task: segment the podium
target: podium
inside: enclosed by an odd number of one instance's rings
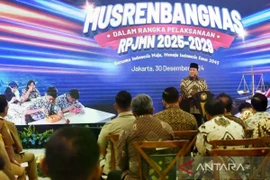
[[[185,111],[190,113],[190,110],[191,106],[196,106],[197,109],[199,109],[200,113],[203,116],[201,117],[205,117],[205,113],[204,106],[206,102],[214,97],[214,93],[213,95],[210,91],[202,91],[195,94],[190,98],[183,98],[180,104],[180,108]]]

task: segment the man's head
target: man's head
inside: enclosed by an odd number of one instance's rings
[[[45,157],[41,165],[44,172],[50,176],[52,180],[86,180],[91,179],[95,180],[100,178],[99,157],[99,148],[97,144],[96,139],[92,133],[88,128],[76,127],[67,127],[57,131],[53,134],[49,140],[46,145]]]
[[[262,94],[258,93],[257,93],[252,97],[251,102],[251,104],[253,108],[256,112],[262,112],[266,111],[268,103],[266,96]]]
[[[49,87],[46,92],[46,98],[49,103],[51,103],[55,102],[55,98],[56,99],[58,95],[58,91],[56,87]]]
[[[253,107],[252,106],[250,103],[246,102],[243,103],[241,103],[238,108],[238,111],[241,113],[245,110]]]
[[[190,64],[189,73],[190,77],[192,77],[192,78],[197,76],[198,74],[198,64],[194,63],[192,63]]]
[[[137,116],[149,114],[153,114],[154,111],[153,104],[151,97],[146,94],[140,94],[138,95],[134,98],[132,99],[131,104],[133,111],[132,111],[135,116]]]
[[[6,99],[5,95],[2,95],[1,93],[0,98],[0,113],[1,113],[3,117],[7,115],[8,109],[8,103]]]
[[[205,108],[204,106],[205,110],[207,119],[209,120],[213,117],[215,116],[224,114],[225,110],[225,107],[223,102],[217,99],[212,99],[210,100],[205,103]]]
[[[74,103],[79,99],[80,95],[79,91],[76,89],[72,89],[68,92],[70,93],[67,93],[67,98],[68,102],[73,103]]]
[[[115,97],[115,102],[114,106],[117,111],[129,111],[130,109],[131,102],[132,98],[130,93],[126,91],[120,91],[120,93],[119,91]]]
[[[233,102],[231,97],[228,95],[224,93],[222,93],[218,95],[217,98],[218,99],[224,103],[225,108],[228,113],[232,111],[233,106]]]
[[[9,87],[11,88],[12,93],[15,93],[18,89],[18,85],[15,81],[11,81],[13,82],[9,83]]]
[[[164,105],[165,106],[169,104],[172,104],[179,103],[179,93],[176,88],[172,87],[169,87],[165,89],[162,95],[162,101]]]

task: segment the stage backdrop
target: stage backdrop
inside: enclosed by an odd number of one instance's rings
[[[37,87],[43,95],[48,86],[56,86],[61,94],[72,88],[78,88],[81,93],[80,101],[85,105],[100,105],[113,104],[115,94],[121,90],[127,90],[134,96],[140,93],[149,94],[153,99],[156,111],[163,109],[160,96],[166,87],[173,86],[178,89],[182,78],[188,76],[189,63],[193,62],[198,63],[200,68],[199,76],[205,78],[210,90],[215,94],[225,92],[235,97],[241,97],[237,93],[239,84],[242,77],[242,73],[250,71],[253,65],[256,72],[262,72],[264,76],[264,81],[269,84],[270,78],[270,8],[269,0],[208,0],[148,1],[127,0],[123,1],[92,0],[16,0],[1,0],[0,8],[0,92],[3,93],[9,82],[14,81],[18,82],[20,91],[30,79],[36,81]],[[251,89],[251,78],[247,74],[244,78]],[[260,75],[255,75],[255,86],[259,83]]]

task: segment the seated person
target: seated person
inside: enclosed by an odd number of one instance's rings
[[[117,157],[117,164],[121,171],[122,179],[139,179],[138,164],[138,157],[135,148],[132,143],[136,141],[158,141],[173,140],[174,136],[173,131],[171,127],[168,123],[161,121],[157,118],[153,116],[154,111],[152,99],[148,95],[144,94],[140,94],[133,98],[131,104],[133,110],[132,111],[136,119],[133,124],[128,126],[121,132],[118,143],[117,152],[118,156]],[[143,175],[144,179],[148,179],[149,173],[148,169],[143,167]]]
[[[49,87],[47,90],[46,95],[42,98],[38,99],[30,104],[26,109],[25,116],[26,114],[26,122],[28,123],[33,121],[37,121],[43,119],[48,116],[55,114],[59,115],[61,119],[65,119],[65,118],[62,113],[60,107],[56,105],[55,101],[58,95],[58,90],[54,87]]]
[[[16,94],[15,94],[18,90],[18,84],[16,82],[12,81],[11,84],[10,82],[4,93],[5,96],[8,102],[15,103],[19,103],[20,99],[16,97]]]
[[[30,80],[29,82],[28,80],[27,87],[22,90],[22,94],[21,99],[22,102],[29,101],[32,99],[34,99],[38,97],[40,97],[40,92],[36,89],[35,84],[36,83],[32,80]]]
[[[254,115],[245,120],[246,125],[247,123],[247,128],[250,129],[254,130],[257,127],[258,123],[261,119],[265,119],[269,117],[270,117],[270,113],[269,113],[265,110],[267,110],[268,101],[265,95],[258,93],[257,93],[252,97],[251,102],[251,104],[253,109]]]
[[[7,164],[7,168],[5,170],[6,175],[7,175],[10,177],[10,168],[12,173],[11,174],[16,175],[18,176],[18,180],[24,180],[26,179],[25,175],[25,171],[24,168],[20,167],[20,163],[15,159],[14,151],[13,147],[14,143],[13,139],[7,126],[6,121],[3,117],[4,117],[7,115],[8,111],[8,103],[5,96],[4,95],[0,95],[0,134],[1,134],[0,138],[0,142],[3,143],[4,147],[5,147],[6,153],[9,158],[5,158],[5,163]],[[4,154],[2,153],[3,154],[2,157],[6,156],[5,155],[5,152]],[[15,178],[10,178],[12,179],[14,179]]]
[[[14,153],[14,157],[17,162],[22,163],[26,162],[28,163],[28,167],[26,169],[27,174],[29,178],[29,180],[38,180],[37,168],[35,156],[33,153],[29,152],[23,152],[23,148],[20,137],[17,130],[16,126],[11,122],[5,120],[6,123],[12,138],[14,142],[13,147]]]
[[[175,131],[193,130],[197,130],[198,128],[197,122],[194,116],[191,114],[180,109],[179,104],[179,93],[176,88],[172,87],[170,87],[165,89],[162,95],[162,102],[166,109],[155,114],[154,117],[156,117],[161,120],[168,123],[172,128]]]
[[[58,105],[61,109],[63,113],[74,110],[75,109],[77,110],[76,113],[84,113],[84,107],[78,100],[80,96],[80,94],[78,90],[76,89],[71,89],[69,92],[64,94],[57,97],[56,101],[57,107]]]
[[[258,124],[255,128],[253,132],[253,138],[261,138],[266,136],[270,136],[270,116],[268,117],[263,117],[261,120],[260,118]]]
[[[225,107],[223,102],[217,99],[213,99],[211,100],[206,102],[205,107],[207,122],[206,122],[199,127],[199,132],[197,135],[194,152],[195,154],[194,162],[193,167],[197,167],[198,163],[202,163],[203,158],[201,157],[206,156],[210,156],[209,152],[211,151],[212,147],[208,142],[214,140],[224,140],[243,139],[244,137],[244,131],[241,125],[229,119],[224,116],[225,108]],[[195,177],[200,178],[205,177],[205,173],[208,173],[206,172],[202,172],[198,171],[197,173],[196,171]],[[210,176],[213,177],[213,175]]]
[[[8,156],[7,152],[6,152],[4,143],[2,139],[0,141],[0,157],[3,162],[1,170],[4,174],[3,177],[7,176],[8,178],[8,180],[14,180],[15,178],[15,177],[11,169],[11,163]],[[2,180],[2,176],[0,174],[0,179]]]
[[[102,128],[98,138],[98,142],[100,149],[100,157],[100,161],[101,167],[104,163],[103,172],[103,173],[107,175],[110,171],[112,169],[111,164],[111,146],[109,142],[108,144],[107,136],[110,134],[120,134],[121,131],[127,126],[134,123],[135,118],[132,113],[131,110],[131,102],[132,98],[130,93],[126,91],[121,91],[119,92],[118,92],[115,98],[115,102],[114,106],[118,113],[118,116],[114,119],[106,123]]]
[[[51,178],[51,180],[100,180],[101,170],[99,164],[99,147],[94,136],[88,128],[78,127],[66,127],[56,131],[49,140],[46,145],[45,156],[41,164],[41,168],[43,172]]]
[[[233,115],[232,114],[231,112],[233,108],[233,103],[232,98],[228,95],[224,93],[222,93],[218,95],[217,98],[218,99],[222,102],[223,102],[223,103],[225,107],[225,112],[224,116],[229,119],[236,122],[241,125],[244,129],[246,128],[245,123],[239,118]]]
[[[244,121],[250,117],[254,115],[253,108],[252,110],[252,105],[250,103],[246,102],[242,103],[241,103],[238,108],[238,112],[239,111],[241,115],[240,118]]]
[[[3,180],[10,180],[8,176],[5,174],[3,170],[4,170],[5,164],[4,158],[1,156],[0,157],[0,179]]]

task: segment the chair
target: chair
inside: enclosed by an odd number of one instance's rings
[[[270,147],[270,136],[267,136],[263,137],[259,140],[261,140],[261,145],[264,147]]]
[[[242,146],[249,147],[251,145],[253,147],[261,147],[261,140],[259,139],[236,139],[232,140],[213,140],[208,143],[212,145],[212,149],[216,149],[220,146],[226,147],[229,146]]]
[[[226,157],[239,156],[244,157],[242,156],[253,157],[264,156],[263,160],[261,162],[257,167],[255,171],[254,172],[252,168],[251,170],[248,179],[255,179],[259,173],[260,171],[261,173],[260,179],[264,179],[265,175],[265,168],[264,168],[269,160],[270,154],[270,148],[263,147],[261,148],[254,148],[234,149],[211,149],[210,154],[213,158],[213,163],[215,164],[220,163],[222,164],[218,167],[221,169],[218,169],[216,165],[213,169],[214,175],[214,179],[220,179],[219,176],[219,172],[222,170],[221,167],[226,167],[226,165],[230,165],[226,159],[225,158],[221,158],[222,156]],[[242,170],[245,166],[242,163],[237,166],[238,168],[235,169],[234,168],[235,172],[230,171],[226,171],[230,177],[230,179],[242,179],[238,173],[241,166]]]
[[[182,162],[184,160],[182,159],[185,155],[186,149],[188,145],[189,141],[185,140],[181,140],[177,141],[178,140],[170,141],[153,141],[143,142],[141,141],[137,142],[133,142],[133,144],[137,152],[138,159],[139,163],[139,175],[140,179],[143,179],[142,168],[142,162],[141,155],[145,160],[153,169],[158,175],[159,176],[159,180],[163,180],[166,179],[166,176],[176,163],[179,158],[180,158]],[[177,152],[173,159],[165,169],[166,170],[159,169],[159,167],[151,160],[150,155],[145,152],[145,149],[155,149],[156,151],[161,148],[164,149],[170,148],[168,149],[175,148],[181,148]],[[168,154],[163,154],[166,155]]]
[[[186,153],[184,154],[188,154],[190,152],[196,141],[196,139],[198,132],[197,130],[188,130],[186,131],[174,131],[175,140],[176,139],[181,139],[183,138],[185,140],[189,140],[190,142],[187,148],[186,149]]]
[[[253,129],[246,129],[244,130],[245,134],[245,138],[251,138],[253,135]]]
[[[115,147],[117,147],[117,142],[119,139],[119,134],[109,134],[107,137],[109,142],[111,146],[110,145],[111,155],[111,165],[112,169],[110,170],[116,170],[116,156]]]

